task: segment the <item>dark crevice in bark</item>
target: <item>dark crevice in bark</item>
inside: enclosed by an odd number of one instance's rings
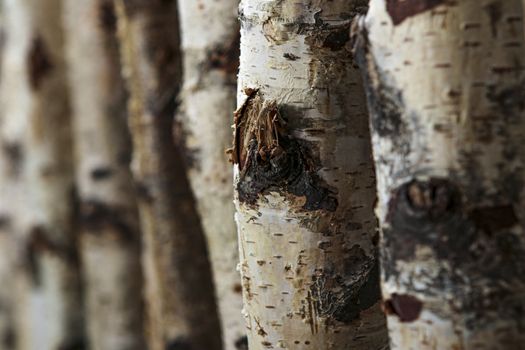
[[[100,0],[98,7],[98,12],[99,24],[102,29],[113,34],[116,30],[116,16],[113,3],[111,0]]]
[[[206,60],[201,63],[201,71],[219,70],[224,72],[227,77],[237,73],[239,65],[240,47],[240,33],[238,27],[235,35],[229,38],[230,40],[211,49],[206,54]]]
[[[248,340],[247,336],[242,336],[236,340],[234,345],[236,350],[248,350]]]
[[[34,91],[39,89],[44,78],[50,74],[54,67],[46,44],[42,36],[36,35],[32,41],[27,58],[27,66],[30,86]]]
[[[314,159],[309,149],[314,146],[304,141],[295,139],[287,131],[283,105],[280,109],[274,101],[264,101],[260,93],[255,90],[246,90],[248,97],[244,105],[235,112],[234,122],[235,126],[234,145],[232,151],[232,159],[235,164],[239,164],[241,172],[239,181],[237,185],[237,191],[240,201],[254,205],[260,195],[275,191],[285,194],[291,194],[297,197],[304,197],[305,202],[301,209],[310,211],[322,209],[334,212],[338,204],[337,199],[333,191],[316,173],[320,168],[319,161]]]

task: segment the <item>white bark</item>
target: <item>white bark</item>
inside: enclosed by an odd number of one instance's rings
[[[236,137],[232,156],[235,163],[236,215],[240,244],[240,269],[242,274],[245,314],[250,349],[284,348],[289,349],[381,349],[387,344],[384,316],[380,309],[379,285],[375,255],[376,221],[374,217],[375,184],[367,122],[366,104],[359,75],[349,54],[348,35],[351,18],[365,10],[364,1],[315,1],[311,2],[242,0],[241,5],[241,55],[238,98],[239,106],[235,116]]]
[[[73,215],[74,209],[69,114],[63,61],[62,40],[60,21],[61,1],[55,0],[10,1],[5,0],[6,29],[6,54],[3,62],[5,83],[2,88],[2,97],[5,122],[3,126],[4,140],[18,153],[17,162],[21,184],[14,195],[16,231],[22,245],[23,260],[17,284],[21,289],[16,293],[18,346],[21,349],[54,349],[77,346],[82,342],[81,303],[74,243]]]
[[[146,283],[148,284],[147,299],[150,315],[150,348],[154,350],[181,347],[215,350],[221,348],[220,326],[216,311],[214,291],[205,238],[200,222],[181,154],[173,140],[173,118],[176,111],[176,99],[181,83],[181,64],[180,60],[177,3],[173,1],[149,0],[130,1],[116,0],[116,5],[123,66],[127,84],[130,93],[128,121],[133,141],[133,157],[132,168],[134,179],[137,183],[140,219],[145,240]]]
[[[388,324],[392,349],[520,349],[525,339],[523,328],[525,300],[523,187],[525,158],[523,139],[525,132],[523,60],[525,56],[521,0],[500,1],[468,0],[454,2],[442,1],[396,1],[372,0],[362,31],[357,36],[357,51],[367,82],[379,195],[378,215],[382,224],[382,286],[388,315]]]
[[[123,81],[120,76],[120,66],[116,34],[116,18],[111,0],[88,0],[80,1],[70,0],[65,3],[63,18],[66,36],[66,47],[73,106],[74,142],[76,157],[76,180],[80,201],[80,245],[84,282],[84,292],[86,303],[86,320],[90,349],[97,350],[144,349],[142,303],[142,286],[140,256],[140,233],[129,163],[131,155],[131,148],[126,121],[126,95]]]
[[[190,0],[180,0],[179,5],[181,22],[184,77],[183,90],[181,96],[182,108],[177,117],[178,124],[177,137],[185,149],[188,174],[197,202],[208,244],[217,294],[217,299],[222,327],[224,349],[232,350],[245,345],[245,331],[241,313],[242,303],[240,277],[236,269],[238,258],[237,239],[232,198],[232,168],[224,151],[231,143],[232,112],[235,108],[236,78],[239,56],[239,30],[237,22],[237,12],[238,0],[217,1],[213,0],[198,1]]]

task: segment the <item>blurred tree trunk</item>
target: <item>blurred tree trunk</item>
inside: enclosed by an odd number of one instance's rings
[[[6,24],[6,43],[4,61],[3,115],[5,116],[4,135],[9,135],[9,139],[3,139],[4,151],[8,150],[12,169],[16,169],[21,183],[13,200],[23,202],[15,207],[16,232],[23,245],[20,278],[17,284],[20,289],[17,293],[17,330],[20,349],[51,350],[80,347],[83,343],[79,275],[74,243],[75,238],[73,177],[68,96],[64,70],[61,24],[61,0],[5,0],[4,5]]]
[[[14,227],[14,208],[16,203],[16,199],[15,195],[16,191],[18,169],[11,167],[12,154],[10,144],[10,139],[5,133],[8,125],[5,114],[5,109],[1,107],[4,102],[4,96],[6,85],[3,73],[5,68],[4,65],[6,51],[5,48],[5,28],[4,7],[2,2],[0,2],[0,36],[1,40],[0,47],[0,224],[0,280],[4,284],[0,291],[0,349],[7,350],[15,350],[15,327],[14,306],[16,299],[14,289],[17,253],[16,237]]]
[[[126,95],[120,69],[119,55],[116,34],[116,20],[112,0],[84,0],[80,1],[66,1],[63,15],[66,38],[66,50],[69,70],[73,107],[74,144],[76,153],[76,179],[80,202],[80,243],[86,304],[86,319],[90,348],[94,350],[145,349],[142,306],[142,287],[140,253],[140,233],[132,182],[129,167],[131,148],[126,121]]]
[[[525,167],[524,41],[521,0],[463,1],[396,1],[372,0],[369,13],[356,36],[359,61],[365,75],[371,119],[379,195],[378,213],[382,224],[382,283],[392,349],[521,349],[525,340],[525,298],[524,175]]]
[[[197,202],[209,248],[222,328],[224,348],[230,350],[245,346],[245,328],[241,313],[242,303],[240,277],[236,269],[238,262],[237,236],[234,218],[234,208],[232,200],[232,169],[224,152],[231,142],[232,111],[235,107],[236,79],[239,57],[239,28],[237,22],[237,12],[238,0],[217,1],[213,0],[198,1],[190,0],[179,0],[181,24],[184,76],[184,84],[181,98],[182,108],[177,117],[176,138],[183,143],[188,174]]]
[[[366,10],[366,1],[317,1],[313,4],[274,0],[270,1],[243,0],[240,7],[241,27],[241,55],[239,81],[239,108],[235,114],[235,138],[232,153],[236,171],[235,194],[240,241],[240,253],[244,303],[250,349],[284,348],[295,349],[380,349],[387,346],[385,319],[380,307],[379,275],[376,260],[376,221],[374,217],[375,185],[365,98],[359,75],[349,54],[349,28],[352,17]]]
[[[216,310],[213,283],[208,259],[206,243],[180,152],[175,146],[173,135],[173,118],[176,111],[176,99],[181,83],[181,67],[179,47],[177,4],[173,1],[149,0],[129,1],[115,0],[116,5],[125,75],[130,93],[129,110],[129,119],[134,151],[132,168],[139,196],[139,212],[145,238],[147,301],[150,314],[150,349],[174,349],[178,346],[189,346],[193,349],[221,349],[220,327]]]

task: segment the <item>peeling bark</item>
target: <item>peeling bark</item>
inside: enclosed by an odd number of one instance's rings
[[[146,298],[149,316],[149,347],[154,350],[190,347],[194,349],[221,349],[221,342],[219,322],[215,307],[214,292],[205,239],[180,152],[175,146],[173,135],[173,117],[176,110],[176,99],[181,81],[181,66],[179,48],[177,5],[175,1],[129,1],[115,0],[125,77],[130,94],[128,123],[131,131],[134,151],[132,169],[139,197],[139,210],[145,246],[145,276],[147,285]]]
[[[217,294],[217,301],[223,337],[223,348],[230,350],[242,349],[236,345],[245,335],[244,323],[241,315],[242,303],[239,274],[236,270],[238,259],[237,239],[232,198],[232,184],[233,172],[224,151],[229,145],[231,138],[232,111],[235,107],[236,89],[236,79],[239,57],[239,29],[237,19],[238,0],[206,1],[180,0],[178,4],[181,21],[181,34],[184,74],[184,83],[180,98],[181,107],[176,118],[176,140],[183,149],[188,170],[188,174],[197,202],[208,244]]]
[[[523,60],[525,56],[521,1],[407,1],[402,6],[415,5],[409,15],[402,19],[393,15],[392,7],[395,1],[371,0],[369,14],[354,31],[357,58],[365,77],[371,120],[373,145],[378,181],[379,198],[377,211],[382,227],[381,249],[382,288],[392,349],[512,349],[522,347],[524,339],[525,247],[523,207],[525,151],[523,141],[525,129]]]
[[[3,64],[2,103],[4,122],[2,126],[4,150],[11,166],[12,176],[20,181],[13,193],[14,210],[11,222],[20,244],[20,269],[17,273],[17,287],[16,300],[18,349],[60,349],[79,348],[83,345],[82,322],[82,306],[77,259],[75,249],[76,229],[74,224],[75,204],[74,196],[68,94],[66,86],[60,20],[62,0],[26,1],[4,1],[7,39]]]
[[[73,106],[73,125],[76,166],[76,180],[80,205],[80,248],[83,270],[86,318],[90,350],[145,349],[144,339],[140,250],[140,233],[129,163],[131,155],[131,147],[126,121],[126,95],[121,75],[113,4],[111,0],[91,0],[87,1],[66,1],[64,8],[63,18],[66,36],[66,49]]]
[[[387,343],[384,316],[380,308],[379,274],[376,259],[376,221],[374,217],[375,185],[365,98],[359,74],[349,53],[349,29],[352,18],[357,14],[366,11],[366,1],[321,1],[307,2],[242,0],[240,8],[241,26],[241,56],[238,98],[239,107],[235,114],[235,134],[232,152],[235,176],[234,183],[245,316],[250,349],[286,348],[291,349],[383,349]]]

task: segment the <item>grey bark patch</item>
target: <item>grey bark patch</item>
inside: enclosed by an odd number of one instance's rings
[[[442,4],[447,3],[447,0],[386,0],[386,7],[387,11],[391,18],[394,25],[396,26],[400,24],[408,18],[412,17],[421,13],[429,10]]]
[[[16,177],[20,174],[22,167],[24,156],[23,150],[22,146],[18,143],[14,142],[7,142],[2,144],[2,149],[7,161],[9,167],[9,171],[12,176]]]
[[[265,101],[255,89],[247,91],[248,99],[235,114],[235,126],[234,143],[232,151],[232,161],[239,165],[240,173],[237,189],[240,201],[254,205],[260,194],[264,194],[274,191],[306,198],[302,210],[320,210],[335,211],[338,203],[334,193],[316,172],[320,169],[319,160],[314,159],[309,149],[314,146],[303,141],[293,139],[286,129],[286,123],[275,101]]]
[[[504,116],[508,121],[519,117],[521,112],[525,109],[525,82],[523,82],[501,89],[500,89],[495,85],[488,85],[486,96],[489,101],[494,104],[494,108]]]
[[[29,78],[30,87],[34,90],[38,90],[44,78],[50,74],[54,67],[51,58],[49,51],[46,44],[42,37],[37,35],[32,41],[27,57],[27,66]]]
[[[394,314],[398,317],[401,322],[412,322],[418,319],[423,307],[423,303],[419,300],[411,295],[401,294],[397,294],[393,293],[391,298],[385,301],[385,310],[387,314]]]

